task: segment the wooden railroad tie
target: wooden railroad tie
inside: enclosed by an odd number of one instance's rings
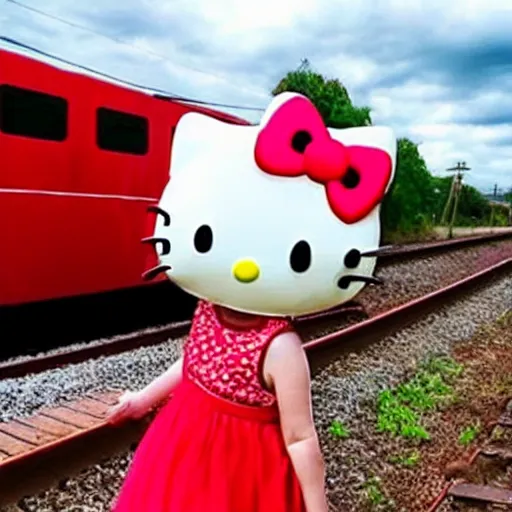
[[[69,438],[77,436],[97,427],[104,423],[108,409],[117,402],[120,392],[101,392],[89,393],[83,398],[59,405],[55,407],[43,407],[33,416],[17,418],[7,422],[0,422],[0,470],[17,458],[29,457],[31,453]]]

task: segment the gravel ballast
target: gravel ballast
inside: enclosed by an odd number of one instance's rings
[[[367,286],[356,298],[368,315],[372,316],[443,287],[506,259],[512,257],[512,241],[506,240],[452,251],[442,254],[434,254],[428,257],[415,257],[406,262],[378,264],[376,274],[385,283],[381,286]],[[320,323],[300,324],[296,327],[306,341],[356,323],[365,318],[359,313],[342,313],[336,318],[331,317]],[[102,339],[55,348],[45,352],[48,355],[92,345],[100,345],[109,339]],[[4,362],[11,363],[29,360],[43,353],[9,358]],[[161,326],[142,329],[140,333],[147,333],[166,326]],[[121,337],[115,336],[111,340]]]
[[[428,354],[447,354],[457,342],[469,339],[481,325],[492,321],[512,307],[512,278],[508,276],[492,282],[472,295],[429,315],[421,321],[388,337],[359,354],[352,354],[329,365],[313,379],[312,386],[315,419],[321,440],[327,467],[329,497],[342,510],[365,510],[362,487],[369,477],[369,471],[384,470],[387,462],[378,458],[377,436],[371,435],[375,420],[375,399],[382,389],[396,384]],[[167,343],[161,346],[148,348],[38,375],[30,379],[16,379],[0,382],[0,395],[9,397],[6,405],[2,404],[2,419],[30,414],[43,404],[58,403],[62,396],[79,396],[85,391],[109,388],[136,388],[144,385],[158,375],[179,355],[179,344]],[[131,451],[94,466],[80,474],[37,496],[24,499],[18,505],[22,510],[35,511],[107,510],[121,483],[131,458]],[[341,420],[354,434],[333,446],[333,437],[329,430],[333,420]],[[437,487],[427,491],[430,497],[438,491]]]
[[[411,260],[394,264],[386,264],[378,267],[376,275],[384,281],[382,286],[368,286],[356,297],[356,301],[363,307],[370,318],[392,308],[413,300],[483,270],[508,258],[512,257],[512,241],[501,242],[458,250],[443,254],[430,256],[426,258],[415,258]],[[305,340],[311,339],[321,334],[326,334],[359,322],[364,318],[360,314],[351,313],[340,316],[338,320],[333,318],[311,325],[301,325],[297,328]]]

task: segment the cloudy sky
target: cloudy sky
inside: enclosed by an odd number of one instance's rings
[[[446,168],[463,159],[471,169],[465,180],[485,192],[490,192],[496,182],[501,189],[512,189],[512,0],[341,0],[258,0],[96,0],[73,2],[66,0],[22,0],[18,2],[89,29],[70,26],[17,5],[18,0],[0,0],[0,34],[83,65],[126,79],[188,97],[252,107],[265,107],[270,98],[269,91],[286,72],[297,67],[307,57],[318,72],[343,80],[355,104],[371,106],[374,124],[392,125],[398,137],[406,136],[421,144],[420,150],[433,174],[444,175]],[[262,112],[224,109],[256,122]]]

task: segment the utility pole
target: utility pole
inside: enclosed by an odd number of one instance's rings
[[[510,198],[509,210],[508,223],[511,227],[512,225],[512,187],[509,192],[510,193],[509,200]]]
[[[444,226],[447,222],[447,220],[449,212],[449,208],[452,202],[454,193],[455,185],[455,176],[453,177],[451,185],[448,198],[443,211],[440,224]]]
[[[490,205],[491,209],[490,222],[490,227],[492,227],[494,223],[495,209],[495,205],[492,201]],[[495,202],[497,200],[498,184],[495,184],[494,189],[493,196]]]
[[[470,170],[470,168],[466,166],[466,162],[457,162],[457,166],[447,169],[447,171],[455,171],[456,173],[453,178],[452,185],[448,199],[443,212],[442,224],[445,224],[450,210],[451,203],[453,202],[453,209],[449,224],[449,228],[448,237],[449,239],[453,238],[453,226],[455,221],[462,185],[462,172]]]

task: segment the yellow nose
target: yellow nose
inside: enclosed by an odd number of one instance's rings
[[[254,262],[250,260],[239,260],[233,267],[233,274],[236,279],[241,282],[245,283],[249,283],[255,281],[259,277],[260,271],[258,265]]]

